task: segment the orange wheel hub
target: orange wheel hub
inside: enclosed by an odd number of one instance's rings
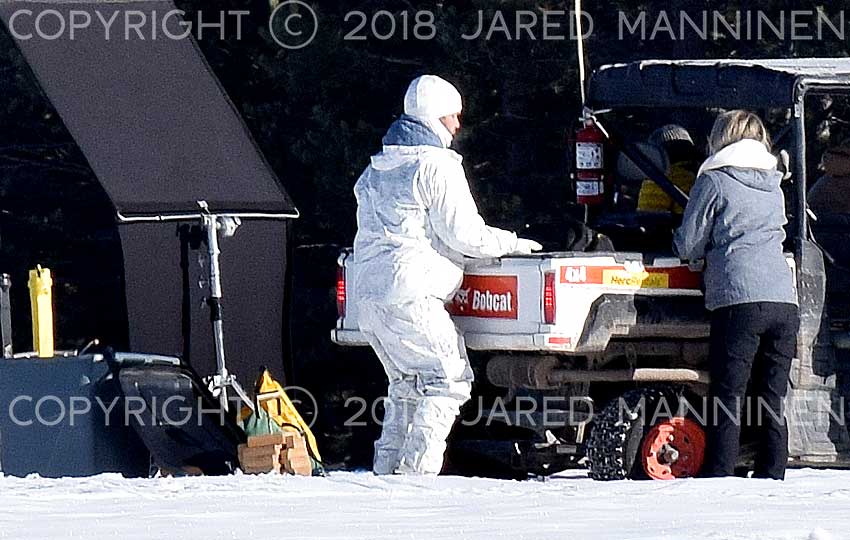
[[[689,418],[678,417],[662,421],[651,428],[645,437],[641,447],[641,458],[644,471],[651,479],[666,480],[680,478],[693,477],[698,473],[703,463],[706,445],[704,429],[698,424]]]

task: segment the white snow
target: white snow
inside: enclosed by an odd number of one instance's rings
[[[181,540],[256,539],[536,539],[584,539],[837,540],[850,538],[850,471],[818,471],[806,469],[789,471],[786,482],[732,478],[657,482],[644,481],[598,482],[587,479],[582,471],[565,472],[547,481],[520,482],[452,477],[377,477],[365,472],[336,472],[325,478],[288,477],[279,475],[140,479],[126,479],[113,474],[80,479],[0,478],[0,538],[79,538],[101,540],[168,538]]]

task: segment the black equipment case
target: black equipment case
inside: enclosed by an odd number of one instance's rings
[[[133,429],[125,421],[126,403],[119,385],[104,356],[99,354],[48,358],[17,358],[0,360],[0,468],[4,474],[18,476],[36,473],[45,477],[86,476],[115,471],[129,477],[148,476],[150,462],[148,450]]]
[[[169,472],[212,475],[229,474],[238,467],[237,446],[246,441],[246,436],[230,414],[222,410],[218,400],[211,395],[196,372],[176,358],[145,355],[117,354],[114,362],[120,383],[128,403],[137,414],[130,415],[130,422],[151,453],[156,465]]]

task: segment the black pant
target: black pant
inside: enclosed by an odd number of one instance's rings
[[[750,413],[756,425],[757,447],[753,477],[783,479],[788,457],[788,435],[784,417],[783,400],[787,391],[791,359],[795,356],[799,321],[797,306],[785,303],[757,302],[725,307],[712,311],[710,345],[710,421],[705,476],[728,476],[733,474],[739,452],[741,418],[748,381],[752,375],[753,396]]]

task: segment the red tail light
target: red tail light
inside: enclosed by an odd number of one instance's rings
[[[555,290],[555,272],[545,272],[544,276],[543,305],[544,322],[547,324],[555,324],[556,311]]]
[[[338,315],[341,318],[345,316],[346,306],[346,290],[345,267],[339,266],[337,273],[336,296]]]

